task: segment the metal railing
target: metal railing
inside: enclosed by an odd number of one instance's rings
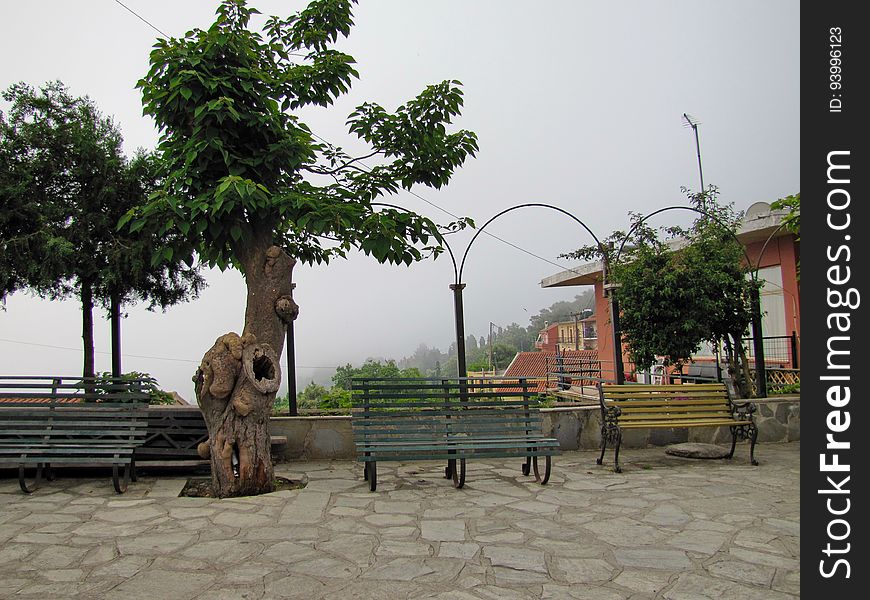
[[[762,337],[764,356],[764,363],[767,368],[794,369],[799,369],[799,340],[796,332],[792,332],[791,335],[783,336],[766,336]],[[747,356],[750,360],[754,360],[753,338],[744,338],[743,341],[747,350]]]
[[[557,355],[545,357],[547,380],[547,389],[562,391],[573,390],[583,394],[586,388],[593,388],[603,380],[601,362],[596,358],[590,357],[569,357]]]

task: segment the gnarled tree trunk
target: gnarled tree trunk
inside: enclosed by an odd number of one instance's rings
[[[292,271],[295,261],[278,247],[253,244],[243,256],[247,289],[247,304],[244,330],[241,336],[233,332],[222,335],[206,353],[194,378],[197,398],[209,431],[209,440],[200,445],[199,454],[211,458],[213,490],[220,497],[260,494],[273,491],[274,481],[270,452],[269,420],[281,377],[279,362],[287,324],[298,316],[298,308],[292,298]]]

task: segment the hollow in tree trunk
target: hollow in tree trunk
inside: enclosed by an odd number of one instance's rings
[[[213,489],[218,497],[228,497],[266,493],[273,490],[274,480],[270,452],[269,420],[281,377],[279,361],[287,324],[298,316],[298,308],[292,298],[292,268],[296,262],[279,248],[272,246],[250,251],[245,262],[245,276],[248,289],[245,328],[241,336],[232,332],[221,336],[205,354],[194,379],[197,398],[209,431],[209,440],[199,445],[199,454],[211,460]]]

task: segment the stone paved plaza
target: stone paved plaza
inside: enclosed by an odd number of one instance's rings
[[[122,496],[115,495],[108,476],[91,479],[62,478],[25,497],[9,472],[0,482],[0,597],[133,599],[394,598],[496,599],[500,598],[677,599],[785,599],[799,596],[799,443],[759,445],[760,468],[749,466],[746,445],[739,446],[733,462],[692,460],[666,456],[662,448],[623,451],[625,469],[621,475],[595,463],[597,452],[570,452],[555,458],[552,481],[544,487],[521,475],[519,460],[470,461],[466,488],[457,491],[443,477],[443,465],[433,462],[381,463],[378,492],[368,492],[359,464],[351,461],[313,461],[277,465],[276,474],[309,481],[306,488],[249,498],[222,500],[177,497],[187,476],[143,476]]]

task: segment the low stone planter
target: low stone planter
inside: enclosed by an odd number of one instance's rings
[[[271,417],[270,435],[286,436],[288,442],[279,455],[282,460],[307,459],[354,459],[356,455],[351,426],[351,417],[347,415],[323,416]]]

